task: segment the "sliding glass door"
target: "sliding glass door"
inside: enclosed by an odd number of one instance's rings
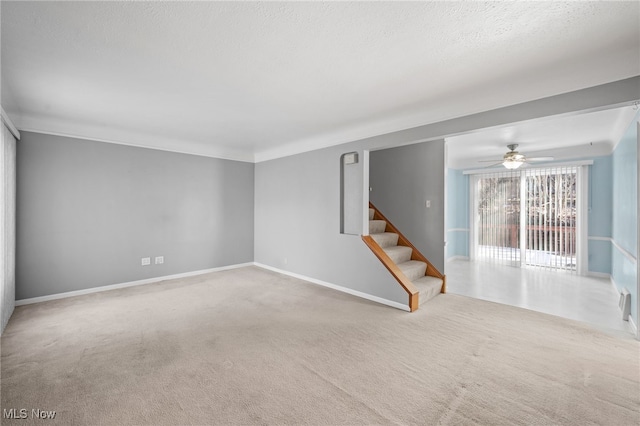
[[[477,194],[477,246],[476,253],[479,258],[505,264],[516,265],[520,262],[520,181],[520,174],[515,172],[504,172],[478,176],[476,187]]]
[[[581,223],[581,217],[580,182],[581,167],[552,167],[478,174],[473,175],[472,207],[473,226],[470,255],[475,259],[515,266],[524,266],[577,272],[580,247],[578,227]],[[586,174],[586,168],[581,172]]]
[[[525,235],[525,251],[524,264],[533,266],[574,271],[576,270],[577,248],[576,240],[577,210],[577,168],[553,168],[523,171],[523,175],[525,190],[525,221],[523,230]]]

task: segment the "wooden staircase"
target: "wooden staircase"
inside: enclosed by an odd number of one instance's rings
[[[411,312],[417,310],[420,305],[439,294],[446,292],[446,276],[441,273],[411,244],[409,240],[396,229],[380,212],[373,204],[369,203],[369,231],[370,235],[361,237],[366,244],[381,261],[407,293],[409,298],[409,307]]]

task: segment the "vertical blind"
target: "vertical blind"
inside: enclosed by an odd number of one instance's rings
[[[478,220],[477,227],[478,242],[477,251],[478,257],[484,260],[502,264],[517,265],[520,261],[519,238],[520,208],[520,171],[506,171],[481,175],[478,180],[477,191],[478,209],[477,216]]]
[[[544,168],[500,172],[480,175],[477,180],[476,191],[477,206],[476,223],[477,244],[476,249],[477,257],[485,261],[516,266],[524,266],[560,270],[576,271],[576,265],[577,167],[548,167]]]
[[[525,264],[535,267],[576,271],[576,226],[577,204],[577,169],[573,167],[549,168],[528,170],[524,171],[525,187],[526,192],[525,235],[526,241]]]

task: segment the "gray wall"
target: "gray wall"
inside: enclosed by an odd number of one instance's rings
[[[444,139],[429,142],[370,152],[370,200],[416,247],[421,252],[426,256],[440,272],[444,273],[444,243],[445,239],[444,216],[444,201],[445,155]],[[426,200],[430,200],[430,207],[426,208]]]
[[[352,289],[406,305],[408,301],[406,293],[396,282],[364,243],[360,236],[340,233],[340,158],[343,153],[358,150],[354,143],[347,146],[329,148],[256,164],[255,175],[255,261],[264,264]],[[349,167],[358,169],[362,176],[363,161]],[[362,229],[362,214],[360,220],[353,224],[354,229]],[[362,200],[362,185],[360,191],[350,197]],[[362,159],[362,150],[358,155]]]
[[[34,133],[24,132],[18,145],[17,178],[17,252],[16,299],[23,299],[253,261],[254,164],[203,157]],[[163,265],[141,266],[141,257],[165,256]]]

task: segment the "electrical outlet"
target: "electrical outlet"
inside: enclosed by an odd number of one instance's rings
[[[156,257],[155,258],[155,262],[156,266],[158,264],[163,264],[164,262],[164,257],[162,256],[158,256]]]
[[[145,257],[141,259],[141,265],[143,266],[147,266],[151,264],[151,258],[149,257]]]
[[[430,208],[431,206],[431,200],[426,200],[425,204],[426,208]]]

